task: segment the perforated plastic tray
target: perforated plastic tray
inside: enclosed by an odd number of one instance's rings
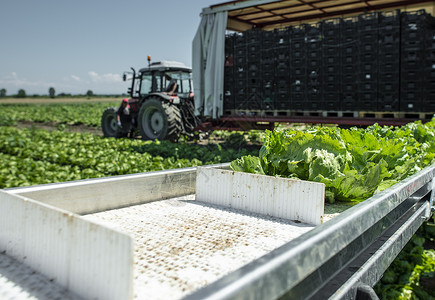
[[[194,201],[195,195],[160,201],[92,214],[84,216],[85,218],[128,233],[132,235],[135,241],[134,266],[134,298],[139,299],[178,299],[206,285],[256,259],[291,240],[312,229],[315,226],[302,223],[297,223],[287,220],[250,213],[246,213],[242,211]]]

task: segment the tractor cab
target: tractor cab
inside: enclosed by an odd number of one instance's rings
[[[199,119],[194,115],[194,107],[192,77],[192,69],[181,63],[172,61],[162,61],[150,63],[150,59],[148,56],[149,66],[141,69],[136,73],[135,69],[131,68],[132,72],[124,73],[123,79],[132,81],[130,88],[127,90],[131,98],[129,102],[136,103],[138,108],[133,111],[132,122],[133,123],[121,126],[138,130],[142,139],[149,140],[164,140],[177,141],[181,134],[191,134],[199,123]],[[104,135],[109,137],[113,136],[117,136],[120,130],[115,122],[117,109],[111,108],[103,112],[102,125]]]

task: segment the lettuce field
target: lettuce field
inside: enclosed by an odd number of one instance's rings
[[[70,132],[60,125],[81,125],[99,129],[102,112],[109,106],[118,106],[117,102],[73,104],[0,104],[0,188],[5,188],[136,173],[217,163],[230,162],[234,170],[321,182],[326,186],[327,201],[331,203],[338,201],[355,202],[361,201],[417,172],[426,166],[435,163],[435,120],[425,124],[414,122],[400,128],[373,126],[364,129],[352,128],[347,130],[334,127],[309,127],[303,130],[292,128],[274,131],[242,133],[216,132],[212,135],[219,139],[219,143],[210,142],[200,143],[185,141],[176,144],[168,142],[105,138],[85,132]],[[387,271],[375,290],[382,299],[435,299],[435,291],[427,286],[434,282],[435,262],[435,228],[425,224],[409,243]],[[19,123],[23,121],[39,124],[51,124],[54,130],[45,130],[35,127],[23,128]]]

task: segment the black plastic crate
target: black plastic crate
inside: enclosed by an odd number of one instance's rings
[[[248,52],[247,57],[247,62],[250,63],[256,63],[260,61],[261,59],[261,53],[259,52]]]
[[[398,71],[396,72],[379,72],[378,75],[378,80],[379,84],[388,83],[398,83],[400,79],[400,72]]]
[[[250,64],[247,68],[247,74],[248,78],[254,78],[258,77],[258,79],[261,75],[260,66],[256,64]]]
[[[323,44],[322,47],[322,51],[324,56],[335,56],[339,57],[341,52],[340,44],[338,43],[334,45],[329,45]]]
[[[307,59],[307,68],[308,72],[311,72],[313,70],[320,70],[320,69],[322,66],[322,59],[320,58],[316,59]]]
[[[411,70],[421,70],[423,65],[421,60],[402,60],[400,65],[401,67],[401,71],[402,73],[404,69],[406,71]]]
[[[339,56],[325,56],[324,54],[323,59],[323,64],[330,65],[339,65],[341,62],[341,60]]]
[[[424,90],[429,91],[435,91],[435,79],[431,79],[433,80],[426,80],[424,83]]]
[[[315,39],[320,39],[322,35],[321,24],[321,22],[317,22],[319,23],[309,24],[305,24],[305,34],[308,39],[314,38]]]
[[[307,53],[304,49],[304,51],[298,50],[293,50],[292,52],[291,50],[290,56],[290,60],[303,59],[305,59],[307,57]]]
[[[321,50],[317,50],[315,51],[307,51],[307,59],[321,59],[323,56],[323,54]]]
[[[318,51],[322,50],[322,44],[323,44],[321,40],[319,39],[310,39],[312,40],[307,40],[306,47],[307,51]]]
[[[363,31],[358,33],[358,38],[360,42],[376,42],[378,39],[378,34],[377,30],[372,30],[370,31]]]
[[[360,42],[359,49],[360,54],[365,54],[369,53],[375,55],[377,55],[378,48],[378,44],[376,39],[371,41]]]
[[[235,75],[233,76],[236,81],[241,80],[242,80],[246,81],[247,79],[247,73],[245,69],[241,67],[236,69],[235,70],[233,74]]]
[[[287,110],[291,109],[291,97],[289,94],[285,93],[277,93],[275,99],[274,104],[273,104],[275,109],[280,110]]]
[[[359,59],[357,55],[345,55],[341,56],[341,63],[344,65],[356,65],[358,63]]]
[[[323,70],[323,74],[327,75],[334,74],[334,75],[341,74],[342,70],[342,66],[340,65],[331,65],[323,64],[322,68]]]
[[[321,89],[326,92],[337,92],[341,90],[341,84],[338,82],[323,82],[321,86]]]
[[[430,80],[435,79],[435,65],[429,67],[427,67],[424,72],[424,75],[427,80]]]
[[[405,45],[411,42],[423,42],[425,37],[423,28],[415,29],[404,29],[402,28],[401,34],[401,38],[402,44],[406,44]]]
[[[396,31],[392,31],[392,30],[389,31],[384,28],[380,28],[379,31],[377,39],[379,43],[379,46],[380,48],[386,43],[400,44],[400,30],[398,27]]]
[[[289,44],[290,37],[289,36],[289,31],[287,30],[275,30],[275,44],[281,46],[288,46]]]
[[[422,74],[421,70],[410,70],[402,69],[401,72],[401,80],[405,82],[408,81],[423,81],[424,79],[424,74]]]
[[[224,96],[224,109],[233,109],[235,108],[235,104],[234,97],[232,93],[232,91],[226,90],[225,89]]]
[[[291,26],[289,34],[291,42],[292,42],[297,39],[305,39],[306,32],[305,31],[305,26],[301,25]]]
[[[368,62],[362,61],[359,64],[359,71],[364,74],[368,73],[370,74],[374,74],[378,73],[378,64],[376,60],[370,61],[368,59]],[[371,79],[373,77],[371,77],[367,79]]]
[[[342,56],[349,55],[354,55],[354,56],[358,55],[359,51],[358,47],[358,43],[353,41],[354,42],[344,43],[341,48],[340,46],[341,51],[340,52]]]
[[[400,86],[401,91],[421,91],[423,87],[422,82],[420,81],[413,81],[409,80],[407,81],[401,81]]]
[[[262,34],[261,30],[257,29],[252,29],[244,32],[245,38],[245,40],[247,44],[261,44]]]
[[[372,92],[368,91],[363,91],[358,93],[359,105],[357,106],[361,109],[367,110],[374,111],[377,109],[377,93],[376,91]]]
[[[289,60],[290,50],[288,46],[278,46],[280,47],[276,47],[274,51],[275,55],[275,59],[278,60]]]
[[[378,73],[376,72],[365,72],[361,71],[359,74],[359,77],[360,81],[365,82],[376,82],[377,80]]]
[[[360,62],[365,64],[366,63],[375,62],[377,63],[378,56],[377,52],[363,52],[359,54],[359,58],[358,56]]]
[[[386,100],[381,100],[383,99],[379,98],[383,96],[378,95],[377,107],[377,111],[386,112],[396,112],[400,110],[399,101],[399,96],[397,95],[390,95],[386,96]]]
[[[386,11],[380,12],[378,14],[378,23],[380,27],[387,26],[400,26],[400,20],[401,16],[400,14],[400,10],[394,10],[390,11]]]
[[[409,92],[405,93],[401,93],[400,102],[400,111],[411,112],[421,112],[422,110],[422,99],[423,95],[421,93],[409,91]]]
[[[306,93],[304,92],[292,92],[290,95],[291,101],[294,102],[302,102],[304,103],[304,107],[303,105],[302,109],[307,109],[306,100]]]
[[[382,64],[386,62],[392,62],[398,65],[399,65],[400,61],[400,52],[396,52],[384,51],[386,52],[380,51],[378,54],[378,58],[379,64]]]
[[[307,88],[303,85],[293,84],[295,85],[291,85],[290,88],[291,93],[305,93]]]
[[[346,111],[357,111],[358,109],[357,104],[358,106],[358,96],[355,94],[345,94],[347,95],[343,95],[343,99],[341,102],[341,110]]]
[[[261,31],[261,41],[263,45],[270,45],[274,44],[275,40],[275,32],[273,31]]]
[[[349,94],[354,93],[358,91],[358,83],[356,82],[343,82],[341,85],[341,91],[344,93]]]
[[[294,58],[290,59],[290,65],[291,69],[294,68],[307,68],[307,62],[306,58],[292,59]]]
[[[399,63],[380,60],[378,66],[378,68],[379,72],[386,73],[391,72],[395,73],[399,72],[400,68],[400,65],[398,64]]]
[[[416,11],[401,12],[401,20],[402,24],[414,23],[419,24],[423,24],[425,21],[427,14],[425,10],[423,9]]]
[[[398,82],[387,82],[383,81],[385,82],[378,82],[378,89],[379,93],[383,93],[383,94],[387,93],[388,94],[392,94],[396,93],[399,94],[399,86],[400,86]]]
[[[325,91],[321,94],[323,95],[323,100],[328,102],[331,103],[336,103],[337,105],[340,103],[340,99],[341,97],[339,92],[335,91]]]
[[[340,24],[340,31],[342,36],[351,36],[351,37],[355,36],[358,32],[358,18],[356,17],[345,17],[347,18],[342,18]]]
[[[289,73],[291,78],[295,79],[296,78],[300,80],[302,78],[306,78],[307,76],[307,71],[306,66],[302,66],[304,67],[294,67],[290,68]]]
[[[246,87],[248,83],[247,79],[245,78],[244,80],[243,78],[239,79],[236,78],[234,81],[234,88],[237,89],[242,89]]]
[[[306,109],[305,106],[306,108],[306,103],[305,101],[301,101],[293,100],[292,98],[291,105],[291,110],[302,111]]]
[[[296,40],[292,40],[290,43],[290,48],[293,52],[293,50],[300,51],[305,51],[306,47],[306,43],[305,39],[298,39]]]
[[[339,18],[331,18],[333,19],[328,19],[321,21],[322,23],[321,27],[322,29],[323,36],[326,38],[331,37],[335,37],[340,35],[340,27],[341,19]]]
[[[233,61],[234,65],[245,65],[247,62],[247,56],[246,52],[242,54],[241,53],[237,54],[234,55]]]
[[[323,84],[333,83],[335,84],[339,84],[341,80],[341,74],[337,72],[338,73],[332,73],[323,71],[322,80]]]
[[[263,48],[261,51],[261,60],[264,61],[271,61],[275,60],[275,56],[274,51],[271,47],[270,49]]]
[[[246,42],[245,35],[241,33],[236,33],[236,35],[235,33],[233,37],[234,39],[234,47],[243,46],[247,43]]]
[[[341,67],[341,74],[345,75],[347,76],[343,76],[343,80],[346,80],[346,77],[349,77],[349,75],[352,75],[356,77],[356,73],[357,74],[359,70],[357,65],[355,64],[342,64]]]
[[[358,16],[358,29],[361,31],[368,31],[377,30],[378,26],[378,13],[374,12],[370,13],[365,13]]]
[[[357,85],[359,86],[358,91],[363,92],[377,92],[378,86],[377,82],[375,81],[365,81],[361,82]]]
[[[279,76],[289,76],[289,64],[286,62],[278,62],[276,66],[276,75]]]

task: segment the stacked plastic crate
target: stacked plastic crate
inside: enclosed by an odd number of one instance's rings
[[[307,106],[309,110],[318,110],[323,109],[323,96],[321,90],[322,68],[323,63],[322,50],[323,38],[321,28],[321,22],[313,24],[308,24],[305,26],[306,36],[307,62]]]
[[[246,103],[245,107],[248,109],[257,110],[262,109],[262,99],[261,76],[261,60],[261,30],[251,30],[246,32],[246,36],[247,58],[247,64],[243,67],[246,69],[247,79],[246,77],[247,83],[246,88],[247,90],[245,102]]]
[[[306,104],[307,96],[307,49],[305,35],[305,26],[294,26],[289,29],[290,47],[290,71],[289,69],[290,77],[290,84],[291,106],[292,110],[304,110],[308,109]]]
[[[275,107],[279,110],[287,110],[291,109],[290,105],[291,103],[290,99],[289,70],[290,70],[289,59],[290,52],[289,47],[289,30],[276,30],[275,33],[275,46],[274,50],[275,58],[275,70],[276,74],[275,79],[275,89],[276,93],[275,102]]]
[[[423,86],[424,78],[424,72],[422,72],[424,65],[424,43],[425,11],[421,11],[414,12],[405,12],[401,14],[401,70],[400,91],[401,95],[400,102],[400,107],[401,111],[408,111],[417,112],[422,111]]]
[[[234,92],[235,94],[234,83],[234,34],[229,34],[231,35],[226,35],[225,40],[225,56],[224,79],[224,109],[229,110],[235,109],[235,99]]]
[[[247,55],[245,34],[234,34],[234,66],[233,70],[234,86],[233,84],[234,92],[234,105],[236,109],[242,108],[246,108],[244,103],[247,97],[247,74],[246,70],[247,64]]]
[[[378,87],[377,88],[378,79],[378,17],[377,13],[369,13],[358,16],[358,43],[359,47],[358,60],[358,66],[359,72],[358,77],[358,96],[359,102],[358,109],[364,111],[377,111],[377,95]]]
[[[341,81],[342,85],[341,87],[342,95],[341,104],[342,110],[349,111],[355,111],[359,109],[358,94],[358,57],[359,53],[358,36],[358,17],[349,17],[341,19],[340,27],[341,39],[340,49],[341,55]]]
[[[424,67],[424,76],[425,80],[423,92],[423,104],[426,111],[435,111],[435,20],[433,17],[427,16],[427,22],[425,30],[425,55],[424,55],[426,59]]]
[[[390,111],[395,112],[399,111],[400,90],[399,86],[400,82],[400,10],[395,11],[381,12],[378,16],[378,43],[379,47],[378,56],[378,96],[377,111]]]
[[[323,96],[323,106],[326,111],[341,111],[341,84],[340,86],[341,78],[341,63],[340,40],[340,19],[330,19],[322,22],[322,36],[323,34],[322,52],[323,60],[321,76],[321,88]]]
[[[263,106],[265,110],[271,110],[275,108],[275,100],[276,96],[275,89],[275,54],[273,50],[275,47],[276,38],[275,40],[275,31],[262,31],[261,38],[262,49],[261,50],[261,85],[263,97]]]

